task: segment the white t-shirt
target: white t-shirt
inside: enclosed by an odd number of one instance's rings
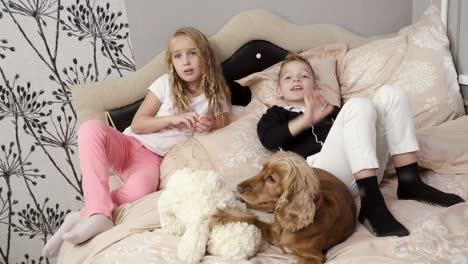
[[[131,136],[137,139],[147,148],[153,152],[163,156],[177,144],[182,142],[195,134],[195,129],[191,128],[178,129],[174,128],[166,128],[153,133],[143,134],[135,134],[132,130],[130,126],[125,129],[123,133]],[[164,74],[149,86],[148,90],[154,93],[161,103],[160,107],[155,115],[156,116],[167,116],[176,115],[172,98],[172,90],[170,86],[168,74]],[[204,94],[192,98],[191,103],[192,112],[193,111],[200,115],[208,113],[209,103]],[[223,108],[224,113],[228,111],[228,106],[225,101]]]

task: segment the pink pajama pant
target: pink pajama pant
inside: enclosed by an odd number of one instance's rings
[[[112,212],[114,204],[119,205],[132,202],[150,193],[156,191],[159,183],[160,169],[160,165],[163,157],[154,153],[146,148],[136,139],[130,136],[123,134],[101,121],[95,120],[90,120],[82,124],[78,132],[78,140],[79,156],[82,175],[82,182],[85,206],[80,212],[81,215],[103,214],[112,219]],[[124,185],[111,192],[109,189],[109,171],[111,170],[123,180]]]

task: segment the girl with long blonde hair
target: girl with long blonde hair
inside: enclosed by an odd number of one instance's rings
[[[132,202],[156,190],[159,184],[160,166],[163,157],[177,144],[193,136],[195,132],[206,133],[214,129],[224,127],[229,123],[230,105],[230,92],[223,78],[220,68],[205,36],[199,31],[190,27],[185,27],[176,31],[170,40],[167,51],[168,73],[163,75],[150,85],[148,93],[134,117],[131,125],[122,133],[98,120],[91,120],[82,124],[78,132],[78,142],[85,206],[80,212],[72,212],[67,215],[63,224],[48,241],[42,251],[42,256],[49,257],[56,256],[64,240],[77,245],[113,227],[112,212],[114,206]],[[113,191],[109,191],[108,177],[110,168],[123,180],[124,185]],[[76,226],[81,217],[87,217],[84,225]]]
[[[191,27],[185,27],[177,30],[171,39],[167,51],[167,61],[171,77],[170,81],[173,88],[173,99],[176,109],[181,112],[190,110],[190,102],[191,96],[189,92],[190,90],[187,83],[180,76],[182,75],[172,73],[176,70],[174,63],[177,59],[177,51],[174,51],[173,42],[177,41],[177,37],[182,36],[186,36],[193,40],[195,44],[198,48],[197,52],[202,61],[203,73],[198,87],[203,91],[209,102],[209,112],[214,113],[223,113],[223,105],[226,105],[226,100],[230,102],[230,93],[229,88],[225,82],[220,65],[217,61],[205,35],[196,29]],[[221,126],[224,122],[228,122],[228,115],[218,115],[214,114],[214,118]]]

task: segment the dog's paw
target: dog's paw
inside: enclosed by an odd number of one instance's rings
[[[236,208],[227,208],[223,209],[219,209],[212,215],[210,223],[210,226],[221,225],[228,224],[226,223],[245,222],[251,224],[255,223],[256,217],[252,215],[251,215],[240,209]]]

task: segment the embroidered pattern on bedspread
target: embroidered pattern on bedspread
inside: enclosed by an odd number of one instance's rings
[[[396,256],[403,258],[406,260],[413,260],[417,263],[468,263],[468,243],[467,238],[468,234],[467,230],[459,230],[459,232],[449,232],[449,230],[442,222],[439,215],[424,222],[415,230],[413,230],[411,236],[400,241],[393,250]]]
[[[260,117],[263,113],[265,109],[262,105],[258,104],[253,110],[253,115],[240,119],[235,125],[238,127],[235,129],[236,133],[233,138],[233,141],[226,144],[226,151],[222,153],[223,157],[222,157],[225,161],[219,169],[222,174],[227,170],[235,168],[240,164],[248,162],[255,166],[256,168],[260,169],[262,164],[263,160],[269,156],[270,152],[263,147],[259,141],[256,130],[256,126]]]

